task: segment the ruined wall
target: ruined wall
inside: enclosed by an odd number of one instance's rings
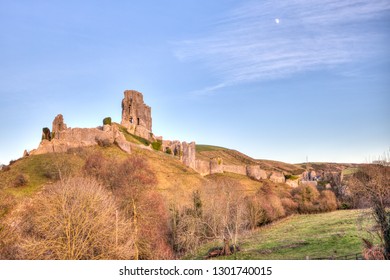
[[[182,144],[180,141],[176,140],[170,141],[172,140],[162,140],[162,137],[158,137],[157,139],[161,138],[160,139],[162,142],[162,147],[161,147],[163,152],[167,152],[170,150],[172,155],[177,156],[178,156],[181,161],[183,156],[183,151]]]
[[[208,161],[200,160],[196,160],[195,165],[195,166],[194,170],[199,173],[199,174],[203,176],[210,175],[210,162]]]
[[[30,154],[40,154],[58,152],[66,152],[72,148],[76,148],[92,146],[100,144],[101,145],[110,145],[115,143],[123,150],[129,154],[131,151],[130,143],[128,143],[123,135],[116,126],[107,126],[96,128],[67,128],[62,115],[57,115],[53,122],[53,132],[55,133],[55,137],[51,141],[47,140],[42,140],[38,148],[30,152]]]
[[[307,185],[315,187],[317,187],[318,183],[317,181],[306,181],[302,180],[300,183],[300,185]]]
[[[53,138],[59,139],[60,132],[65,130],[67,129],[67,125],[64,123],[64,119],[62,114],[58,114],[54,119],[52,123],[52,132],[54,136]]]
[[[270,172],[270,173],[268,177],[268,179],[276,183],[285,183],[285,177],[283,173],[281,172],[274,171]]]
[[[121,124],[127,128],[130,133],[134,134],[146,139],[150,139],[151,137],[152,126],[151,107],[150,107],[144,103],[143,96],[140,92],[133,90],[125,90],[124,93],[124,97],[122,101],[122,117]]]
[[[228,172],[243,175],[247,175],[247,173],[246,166],[234,165],[223,165],[222,167],[224,172]]]
[[[187,166],[195,170],[196,170],[196,147],[195,142],[188,143],[184,142],[182,144],[182,162]]]
[[[224,172],[223,168],[223,164],[222,159],[218,158],[214,158],[210,160],[210,174],[224,173],[222,172]]]
[[[257,180],[263,179],[267,179],[268,177],[267,172],[263,170],[257,165],[249,165],[247,166],[246,167],[246,175],[251,178]]]
[[[300,182],[301,181],[297,180],[287,179],[285,183],[290,186],[294,188],[298,187]]]

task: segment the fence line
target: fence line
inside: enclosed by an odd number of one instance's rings
[[[311,258],[308,256],[306,256],[306,259],[309,260],[364,260],[362,253],[354,253],[356,254],[352,254],[341,256],[335,256],[333,255],[329,257],[325,257]]]

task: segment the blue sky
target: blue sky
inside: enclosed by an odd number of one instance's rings
[[[308,161],[347,162],[365,162],[390,150],[390,1],[342,0],[239,1],[227,0],[203,1],[199,0],[135,1],[0,1],[0,118],[3,122],[0,140],[0,164],[19,158],[25,149],[30,150],[38,146],[42,127],[50,127],[54,117],[61,112],[69,127],[94,127],[100,125],[103,118],[109,116],[119,123],[121,112],[120,105],[124,90],[133,89],[143,92],[146,103],[152,107],[153,132],[166,138],[223,146],[241,151],[255,158],[277,160],[294,163]]]

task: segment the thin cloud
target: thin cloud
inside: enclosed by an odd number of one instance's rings
[[[371,52],[374,45],[366,42],[375,42],[381,31],[373,32],[362,27],[364,22],[369,22],[390,11],[390,1],[386,0],[367,1],[325,0],[306,1],[302,0],[292,0],[288,1],[272,1],[250,2],[237,8],[223,18],[216,20],[211,32],[203,37],[190,39],[179,43],[175,53],[177,58],[182,61],[199,61],[205,64],[219,82],[214,86],[195,91],[198,94],[208,94],[219,89],[236,84],[285,77],[296,73],[318,69],[331,68],[347,63],[357,61]],[[280,23],[274,22],[277,17]]]

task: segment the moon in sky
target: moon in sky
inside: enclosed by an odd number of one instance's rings
[[[275,18],[275,23],[278,24],[280,23],[280,19],[279,18]]]

